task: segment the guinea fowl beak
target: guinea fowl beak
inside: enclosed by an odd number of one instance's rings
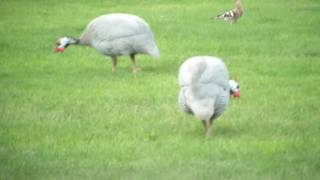
[[[62,47],[57,47],[53,50],[56,52],[64,52],[64,48]]]

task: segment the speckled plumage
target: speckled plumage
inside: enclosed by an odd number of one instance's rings
[[[136,54],[147,54],[157,59],[160,55],[159,51],[153,37],[153,34],[148,24],[141,18],[137,16],[128,14],[114,13],[116,14],[111,14],[100,16],[92,20],[87,26],[79,38],[64,37],[57,39],[55,51],[58,52],[64,52],[65,48],[72,44],[85,45],[90,46],[94,48],[98,51],[103,54],[111,57],[112,61],[112,69],[113,73],[116,69],[117,63],[117,57],[123,55],[130,55],[131,60],[133,65],[133,72],[137,72],[141,70],[136,63],[136,59],[135,58]]]
[[[179,86],[180,84],[179,104],[182,111],[192,114],[200,120],[206,122],[211,122],[216,118],[220,116],[225,110],[229,102],[230,88],[228,83],[229,79],[228,75],[228,71],[224,63],[219,59],[215,57],[203,56],[197,56],[186,60],[181,66],[179,72]]]
[[[141,18],[135,15],[115,13],[116,14],[103,15],[96,18],[89,23],[79,39],[79,44],[83,44],[92,46],[100,52],[106,55],[111,56],[116,56],[132,54],[140,53],[144,54],[148,54],[154,57],[159,57],[159,51],[154,41],[153,35],[151,30],[148,24]]]

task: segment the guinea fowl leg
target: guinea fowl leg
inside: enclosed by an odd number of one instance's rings
[[[130,54],[130,57],[133,64],[133,72],[136,73],[141,70],[140,68],[136,63],[135,58],[135,54]]]
[[[204,133],[208,132],[207,131],[207,125],[206,121],[203,120],[202,122],[204,129]]]
[[[205,127],[205,134],[206,138],[209,138],[211,136],[212,128],[213,121],[211,120],[206,120],[208,121],[203,121],[203,123]]]
[[[112,56],[112,72],[115,72],[116,70],[117,63],[117,59],[115,55],[113,58]]]

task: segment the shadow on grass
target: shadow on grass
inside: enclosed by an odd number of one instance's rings
[[[211,135],[210,139],[214,140],[216,138],[230,139],[234,139],[239,137],[245,134],[241,129],[230,126],[213,126],[213,129]],[[199,123],[199,125],[195,127],[193,127],[185,128],[181,133],[182,135],[187,137],[191,139],[197,139],[201,138],[206,139],[204,131],[204,129],[201,123]]]
[[[233,138],[238,137],[244,134],[244,133],[241,129],[233,127],[234,126],[219,126],[215,127],[212,134],[214,135],[212,136],[215,136],[227,138]]]

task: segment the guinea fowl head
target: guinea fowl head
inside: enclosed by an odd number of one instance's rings
[[[237,12],[241,15],[243,14],[243,9],[242,5],[241,0],[236,0],[235,5],[235,7],[234,7]]]
[[[61,37],[63,38],[59,38],[56,42],[55,52],[64,52],[64,49],[68,47],[71,44],[75,44],[77,41],[71,38],[67,37]]]
[[[232,79],[230,80],[229,81],[230,91],[230,95],[231,95],[236,98],[239,98],[240,96],[240,87],[237,81],[233,79]]]

